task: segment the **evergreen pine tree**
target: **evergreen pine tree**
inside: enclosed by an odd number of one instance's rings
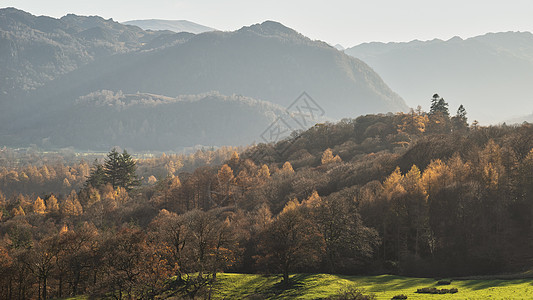
[[[431,115],[440,114],[449,117],[448,103],[441,97],[437,94],[434,94],[432,99],[431,100],[431,105],[429,115]]]
[[[118,185],[125,188],[126,190],[130,190],[134,186],[140,185],[140,183],[136,175],[136,163],[128,152],[125,149],[119,157],[119,170]]]
[[[466,114],[466,110],[462,104],[459,107],[455,116],[451,118],[452,122],[453,130],[455,131],[459,131],[468,129],[468,126]]]
[[[105,160],[104,166],[105,178],[105,182],[111,184],[112,187],[115,188],[119,186],[120,178],[121,174],[120,165],[121,155],[114,147],[107,156]]]
[[[104,168],[101,163],[100,165],[96,159],[95,161],[86,182],[85,183],[85,187],[91,186],[97,188],[106,184],[106,174]]]

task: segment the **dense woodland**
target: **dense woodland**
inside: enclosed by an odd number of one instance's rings
[[[372,274],[387,273],[437,277],[517,272],[530,268],[533,224],[533,125],[526,123],[514,126],[479,126],[475,121],[468,125],[465,109],[461,106],[452,117],[443,98],[434,95],[430,112],[419,109],[404,113],[362,116],[337,122],[318,124],[304,132],[296,132],[278,144],[260,144],[239,152],[226,148],[214,153],[202,151],[203,158],[168,156],[134,162],[127,152],[110,152],[105,160],[58,167],[23,165],[2,169],[2,181],[11,180],[16,185],[2,183],[1,190],[8,190],[0,198],[0,299],[50,298],[81,294],[113,298],[152,299],[158,295],[195,297],[207,292],[218,272],[281,273],[288,284],[288,274],[295,272],[321,272],[347,274]],[[31,191],[33,185],[47,187],[60,193]],[[64,193],[64,177],[71,183],[70,193]],[[25,185],[20,184],[21,172],[28,177]]]

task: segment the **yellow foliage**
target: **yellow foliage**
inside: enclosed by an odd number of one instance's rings
[[[53,195],[52,195],[47,199],[46,204],[48,213],[49,212],[55,212],[59,211],[59,206],[57,198]]]
[[[229,184],[233,182],[234,180],[234,176],[233,171],[229,165],[225,164],[224,164],[219,171],[217,175],[218,180],[221,185]]]
[[[39,197],[34,201],[33,208],[34,213],[40,214],[44,214],[46,210],[46,207],[44,201]]]
[[[293,211],[299,208],[301,204],[299,202],[296,198],[294,198],[288,202],[285,206],[280,214],[283,214],[288,212]]]
[[[393,196],[398,195],[405,193],[405,190],[402,184],[403,175],[401,174],[400,169],[398,166],[386,179],[383,184],[384,192],[384,193],[389,201]]]
[[[413,165],[410,170],[402,179],[402,186],[405,188],[406,192],[413,194],[426,194],[426,191],[423,184],[422,183],[422,178],[420,170],[416,165]]]
[[[62,234],[69,232],[67,231],[69,230],[67,225],[66,224],[62,224],[64,225],[62,226],[59,233]]]
[[[421,110],[417,110],[417,112],[411,109],[408,114],[402,114],[402,123],[398,125],[398,133],[416,134],[420,134],[426,132],[426,127],[429,122],[429,119],[427,115],[423,114]]]
[[[157,182],[157,180],[155,176],[153,175],[151,175],[148,179],[148,184],[153,185]]]
[[[458,182],[463,182],[468,179],[467,178],[471,176],[472,168],[471,169],[471,164],[467,162],[463,162],[460,156],[456,152],[448,162],[447,164],[453,178],[453,181]]]
[[[87,207],[90,207],[97,203],[101,201],[101,197],[100,192],[96,189],[92,187],[91,187],[88,192],[89,199],[88,199],[87,203]]]
[[[290,174],[294,173],[294,171],[292,165],[288,161],[284,163],[282,168],[281,171],[282,173],[286,174]]]
[[[116,197],[115,191],[111,185],[109,184],[108,184],[103,188],[102,193],[102,198],[108,200],[115,200],[115,195]]]
[[[235,151],[231,154],[230,162],[234,167],[239,161],[239,154]]]
[[[181,182],[178,176],[174,176],[171,180],[170,184],[170,188],[173,189],[179,188],[181,186]]]
[[[482,176],[485,182],[489,188],[496,189],[500,181],[505,172],[505,169],[502,162],[502,151],[500,146],[498,145],[491,139],[483,150],[480,154],[480,165],[482,169]]]
[[[77,198],[74,198],[69,196],[63,204],[61,208],[61,212],[65,215],[70,216],[77,216],[82,215],[83,211],[82,207]]]
[[[422,178],[422,183],[425,190],[430,194],[432,194],[438,191],[448,184],[451,178],[451,175],[449,169],[446,164],[439,159],[437,159],[432,161],[426,168],[423,173]]]
[[[66,178],[64,178],[63,183],[63,188],[70,188],[71,186],[71,185],[68,179]]]
[[[25,216],[25,213],[22,207],[20,206],[13,208],[12,213],[13,216]]]
[[[302,205],[306,206],[304,207],[314,208],[319,207],[322,201],[322,200],[316,190],[309,196],[309,197],[302,202]]]
[[[270,178],[270,172],[269,167],[265,164],[263,164],[261,168],[259,170],[257,175],[260,179],[265,180],[269,178]]]
[[[324,151],[324,152],[321,159],[321,163],[324,165],[325,164],[341,162],[343,160],[337,155],[334,156],[332,150],[329,148]]]
[[[115,191],[115,195],[114,199],[119,203],[124,203],[129,199],[129,195],[126,189],[122,187],[118,187]]]

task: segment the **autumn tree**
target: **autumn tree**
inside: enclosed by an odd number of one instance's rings
[[[46,210],[49,212],[54,213],[59,211],[59,206],[57,198],[52,194],[46,201]]]
[[[192,233],[190,229],[188,220],[186,216],[170,212],[166,210],[162,210],[155,219],[151,222],[150,227],[152,237],[154,241],[171,249],[170,256],[165,259],[170,268],[175,269],[175,273],[178,281],[183,281],[183,270],[187,271],[187,259],[185,255],[185,246],[187,246],[190,240]]]
[[[265,164],[263,164],[259,170],[257,176],[261,182],[264,182],[270,178],[270,171],[269,167]]]
[[[106,280],[102,284],[101,288],[107,293],[112,293],[116,298],[121,299],[125,294],[130,298],[138,298],[136,291],[136,287],[142,284],[139,281],[146,267],[146,263],[149,259],[150,254],[146,242],[146,234],[139,229],[123,228],[118,233],[107,238],[102,246],[103,253],[105,254],[102,259],[106,274]]]
[[[218,202],[223,205],[227,205],[227,204],[230,199],[232,192],[232,187],[235,183],[235,177],[233,171],[229,165],[224,164],[218,172],[217,176],[218,184],[220,188],[220,194],[223,198]]]
[[[66,216],[79,216],[83,213],[83,209],[81,205],[75,192],[70,194],[67,198],[62,204],[61,209],[61,213]]]
[[[33,208],[33,212],[37,214],[44,214],[46,210],[46,207],[44,202],[40,197],[36,197],[38,198],[34,201]]]
[[[283,165],[281,171],[281,173],[286,174],[290,174],[294,173],[293,167],[292,166],[290,162],[286,161]]]
[[[283,275],[283,282],[288,285],[289,279],[289,274],[295,267],[312,265],[318,262],[323,252],[324,247],[323,238],[311,221],[302,214],[297,200],[293,200],[288,203],[283,210],[265,229],[262,233],[259,248],[262,255],[258,257],[258,262],[267,264],[277,270],[281,271]]]
[[[466,110],[462,104],[459,107],[455,116],[451,118],[452,130],[455,131],[463,131],[467,130],[469,125],[468,124],[466,114],[467,116]]]
[[[398,133],[405,133],[411,136],[415,136],[423,134],[426,130],[429,120],[428,116],[422,111],[420,105],[416,111],[412,109],[406,114],[401,113],[401,122],[398,126]]]
[[[332,150],[329,148],[323,152],[323,154],[321,160],[321,162],[323,165],[331,163],[335,163],[340,162],[342,161],[340,157],[337,155],[334,156]]]
[[[318,230],[325,246],[325,257],[324,261],[330,272],[353,272],[354,269],[361,269],[372,258],[374,251],[380,243],[380,239],[377,231],[368,227],[364,226],[358,210],[356,200],[343,193],[336,193],[323,199],[315,191],[309,198],[301,203],[307,208],[303,213],[308,215]]]

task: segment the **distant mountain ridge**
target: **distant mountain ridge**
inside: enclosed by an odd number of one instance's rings
[[[199,114],[203,112],[211,114],[236,105],[245,97],[269,102],[277,107],[288,108],[303,91],[311,96],[325,113],[325,118],[338,119],[370,113],[405,111],[407,107],[403,99],[390,89],[368,65],[339,51],[323,42],[314,41],[279,23],[271,21],[244,27],[234,32],[176,33],[165,31],[149,31],[96,17],[66,16],[60,19],[46,18],[46,22],[55,26],[50,30],[60,34],[61,39],[49,40],[56,35],[39,30],[40,18],[14,9],[0,10],[0,22],[17,24],[13,27],[1,27],[11,38],[11,45],[18,45],[22,41],[11,32],[19,32],[27,48],[40,49],[21,55],[17,46],[9,49],[25,59],[23,68],[10,52],[0,52],[0,60],[13,65],[12,70],[21,83],[13,88],[14,93],[6,93],[0,102],[0,140],[7,145],[23,146],[30,144],[53,146],[89,147],[93,140],[98,147],[111,144],[125,134],[130,138],[123,141],[133,149],[147,149],[151,144],[159,150],[169,147],[193,146],[182,143],[211,142],[218,145],[245,144],[259,139],[236,129],[235,124],[245,127],[255,128],[253,122],[272,114],[273,108],[263,105],[252,105],[245,109],[235,109],[241,113],[231,114],[231,123]],[[159,100],[157,108],[140,104],[124,107],[115,115],[106,110],[107,106],[91,106],[81,113],[79,99],[102,92],[129,95],[155,95]],[[189,135],[201,136],[200,126],[192,127],[182,126],[170,128],[178,133],[170,136],[160,121],[158,113],[167,113],[166,107],[176,118],[187,110],[196,122],[205,122],[205,128],[217,128],[218,137],[205,133],[205,140],[179,138]],[[219,101],[214,104],[219,110],[205,110],[210,101],[200,101],[193,105],[185,105],[181,102],[164,103],[165,99],[179,99],[183,95],[203,95],[215,91],[220,95],[235,95],[235,101]],[[152,133],[153,137],[164,136],[174,142],[153,141],[148,136],[130,136],[131,132],[140,133],[135,122],[159,124]],[[64,66],[63,48],[72,52],[70,56],[81,61]],[[41,56],[40,43],[51,49],[51,56]],[[227,125],[212,127],[216,119]],[[75,124],[78,120],[84,120],[85,128]],[[23,84],[28,81],[36,82],[31,88]],[[171,120],[171,113],[166,120],[171,124],[178,124]],[[133,97],[127,96],[123,101],[129,102]],[[265,122],[258,122],[259,126],[265,128]],[[71,41],[66,47],[61,41]],[[102,132],[103,139],[94,135]],[[47,67],[41,69],[39,61]],[[98,120],[92,125],[88,120]],[[142,117],[145,110],[147,118]],[[152,141],[147,145],[145,139]]]
[[[503,32],[501,33],[492,33],[463,40],[458,36],[446,41],[437,39],[429,41],[414,41],[406,43],[366,43],[345,50],[345,53],[361,59],[366,62],[380,74],[388,84],[406,100],[410,106],[429,103],[429,99],[434,93],[438,93],[450,103],[450,109],[453,114],[461,103],[471,112],[470,120],[477,119],[483,122],[501,122],[514,116],[523,114],[524,110],[533,111],[533,97],[530,91],[533,80],[533,34],[526,32]]]
[[[18,144],[35,143],[35,137],[42,137],[41,146],[51,146],[58,148],[74,146],[78,149],[106,150],[115,145],[119,145],[140,151],[166,151],[170,150],[179,151],[184,148],[198,145],[211,146],[236,145],[246,145],[252,142],[264,142],[260,137],[264,130],[274,121],[285,114],[285,110],[281,107],[268,102],[256,100],[238,95],[226,96],[215,93],[179,96],[175,98],[145,93],[131,94],[102,90],[80,97],[68,110],[68,114],[61,110],[46,114],[46,118],[40,119],[23,129],[24,135],[18,135],[12,142]]]
[[[96,16],[87,17],[70,14],[59,19],[43,16],[38,17],[14,8],[0,9],[0,75],[0,103],[7,100],[9,95],[16,94],[18,98],[23,93],[33,90],[58,77],[100,58],[140,49],[142,45],[163,34],[162,32],[148,32],[132,26],[128,26]]]
[[[187,32],[197,34],[211,31],[215,31],[216,29],[206,26],[185,20],[172,20],[150,19],[144,20],[134,20],[123,22],[121,23],[125,25],[130,25],[137,26],[145,30],[152,30],[156,31],[161,30],[167,30],[172,31],[177,33],[182,32]]]
[[[386,85],[376,73],[364,63],[345,54],[322,42],[316,42],[279,23],[267,21],[263,23],[241,28],[234,32],[208,32],[187,37],[177,44],[167,47],[162,46],[148,51],[143,50],[114,56],[110,59],[103,59],[79,69],[39,90],[34,98],[64,99],[68,101],[97,90],[121,90],[127,93],[146,92],[174,97],[185,94],[195,94],[217,91],[225,95],[238,94],[275,103],[287,107],[304,90],[318,101],[330,118],[340,118],[369,113],[408,110],[404,101]]]

